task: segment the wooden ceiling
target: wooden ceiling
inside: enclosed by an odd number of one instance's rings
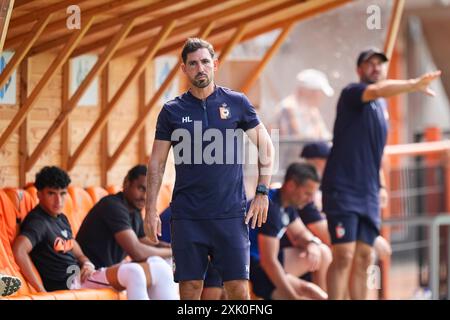
[[[208,39],[220,50],[240,26],[242,29],[241,42],[256,36],[285,26],[289,24],[343,5],[352,0],[230,0],[224,1],[210,0],[41,0],[16,0],[14,6],[3,50],[15,51],[22,50],[26,43],[30,46],[26,53],[28,57],[39,53],[61,49],[76,31],[67,28],[66,22],[70,14],[65,12],[70,5],[78,5],[81,13],[81,27],[93,17],[92,24],[77,45],[71,56],[75,56],[88,53],[101,53],[111,42],[124,25],[132,21],[132,27],[127,36],[115,53],[113,57],[128,55],[141,55],[160,32],[163,26],[175,20],[175,26],[157,51],[156,56],[179,50],[186,37],[198,35],[205,26],[214,22]],[[42,29],[43,31],[33,40],[32,35]]]

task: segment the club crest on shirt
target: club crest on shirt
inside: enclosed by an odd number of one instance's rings
[[[226,103],[222,103],[220,107],[219,106],[220,118],[224,120],[231,118],[231,112],[229,107],[228,107]]]
[[[64,238],[68,238],[68,231],[67,230],[63,230],[62,229],[61,234]]]

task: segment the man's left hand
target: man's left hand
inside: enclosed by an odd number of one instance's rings
[[[267,215],[269,202],[267,195],[257,194],[251,203],[250,208],[246,216],[245,223],[248,224],[251,218],[253,218],[251,226],[253,230],[257,224],[260,228],[264,222],[265,223],[267,219]]]

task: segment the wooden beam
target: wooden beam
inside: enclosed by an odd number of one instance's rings
[[[223,33],[228,32],[236,27],[236,26],[250,20],[249,24],[262,19],[266,19],[270,22],[262,25],[264,26],[257,28],[252,26],[247,33],[243,36],[242,41],[247,40],[268,32],[285,26],[287,23],[301,20],[351,1],[353,0],[325,0],[325,4],[331,3],[331,7],[324,8],[324,5],[320,6],[315,1],[312,6],[310,2],[300,2],[296,1],[279,4],[276,6],[254,14],[237,19],[214,29],[209,36],[214,37]],[[163,55],[172,52],[182,46],[184,41],[181,41],[165,46],[158,51],[157,56]],[[217,49],[223,48],[223,43],[214,47]],[[271,18],[276,14],[275,21]],[[118,53],[122,51],[119,49]]]
[[[405,4],[405,0],[394,0],[394,3],[388,29],[384,46],[384,52],[389,59],[391,59],[395,44],[398,35],[403,9]]]
[[[108,11],[119,7],[128,4],[133,1],[142,1],[140,0],[118,0],[116,1],[108,2],[105,4],[94,7],[87,10],[82,10],[82,19],[84,20],[90,17],[95,15],[104,14]],[[28,37],[29,32],[24,32],[7,39],[8,48],[14,49],[18,47],[20,43],[22,43],[25,38]],[[63,25],[64,27],[68,18],[64,16],[64,18],[51,23],[47,26],[46,30],[46,34],[51,34],[56,31],[60,31]],[[119,24],[124,20],[128,19],[114,19]],[[92,29],[97,25],[93,25],[89,31],[89,35],[92,31]],[[67,40],[70,35],[65,35],[65,40]]]
[[[174,30],[173,35],[180,35],[195,29],[204,24],[222,19],[254,7],[262,2],[259,0],[254,0],[243,3],[227,9],[226,10],[207,15],[186,23],[178,27]],[[128,54],[132,51],[139,50],[146,46],[142,39],[132,44],[128,45],[124,48],[119,49],[116,54],[115,58]],[[263,16],[266,11],[276,12],[282,8],[282,10],[299,2],[296,0],[290,1],[280,4],[279,5],[276,0],[267,0],[266,2],[277,4],[275,7],[256,13]],[[251,19],[242,18],[237,21],[235,20],[227,24],[230,28],[234,28],[238,25]],[[175,50],[182,46],[182,42],[179,42],[171,46],[171,51]],[[160,51],[164,50],[164,46]],[[213,30],[212,35],[215,33]],[[157,55],[160,55],[159,51]]]
[[[65,13],[66,8],[72,5],[77,5],[88,0],[66,0],[64,1],[58,2],[40,9],[28,11],[24,14],[11,20],[11,22],[14,26],[18,26],[24,24],[30,23],[40,19],[44,16],[46,16],[63,9]],[[61,29],[62,24],[58,25]]]
[[[62,127],[61,132],[61,169],[67,170],[68,165],[68,161],[70,156],[72,142],[71,137],[71,124],[69,118]],[[65,112],[67,108],[67,103],[69,99],[70,94],[69,90],[70,86],[71,71],[69,62],[66,62],[63,67],[62,72],[62,88],[61,97],[62,101],[61,108],[61,112]]]
[[[27,162],[27,168],[30,169],[36,162],[39,157],[48,145],[49,145],[50,141],[67,119],[70,114],[75,108],[77,104],[94,79],[98,76],[111,59],[115,51],[124,40],[132,28],[135,22],[134,18],[133,20],[126,22],[121,29],[112,40],[110,44],[105,50],[72,96],[67,103],[67,104],[60,114],[55,120],[30,157]]]
[[[10,20],[12,13],[14,2],[14,0],[1,0],[0,3],[0,55],[3,51],[3,47],[6,37]]]
[[[24,187],[26,183],[26,159],[28,155],[28,141],[27,137],[28,129],[28,115],[21,125],[19,129],[19,170],[18,174],[19,180],[19,187]],[[20,88],[19,91],[20,103],[22,106],[22,101],[26,101],[28,95],[29,75],[29,67],[28,69],[29,62],[27,58],[21,62],[20,69],[20,80],[19,84]]]
[[[0,149],[5,144],[12,134],[21,124],[33,106],[43,89],[61,66],[65,63],[74,49],[92,24],[94,19],[93,17],[84,22],[82,29],[78,31],[75,31],[71,38],[54,60],[22,106],[20,112],[18,112],[9,125],[0,137]]]
[[[114,153],[110,158],[108,162],[108,170],[110,170],[119,158],[131,141],[137,132],[143,128],[145,124],[145,121],[150,112],[170,85],[175,78],[178,72],[182,62],[181,57],[179,57],[176,64],[153,96],[149,102],[145,107],[142,113],[131,127],[129,131],[125,137],[119,145]],[[203,28],[199,35],[200,38],[206,38],[211,31],[214,24],[214,22],[211,22]]]
[[[226,59],[229,54],[231,53],[234,48],[240,41],[244,35],[246,31],[247,27],[247,24],[243,23],[236,28],[235,32],[228,42],[223,48],[220,53],[219,59],[219,63],[223,63]]]
[[[138,89],[138,112],[139,110],[138,118],[141,118],[145,116],[144,112],[145,112],[146,101],[147,73],[147,68],[142,73],[139,78]],[[144,122],[144,125],[138,134],[138,159],[139,163],[146,163],[147,148],[146,127]],[[109,164],[109,158],[108,161]]]
[[[146,51],[139,59],[131,71],[114,96],[108,104],[107,108],[103,111],[87,135],[75,151],[69,162],[69,171],[73,168],[76,162],[97,133],[104,125],[108,119],[114,107],[128,87],[140,74],[146,66],[153,58],[155,54],[161,45],[166,39],[175,25],[175,20],[173,20],[162,27],[158,38],[154,41],[150,43]]]
[[[131,19],[151,14],[165,8],[180,3],[180,1],[174,0],[164,0],[139,9],[134,10],[124,15],[120,16],[120,19],[109,19],[99,23],[93,27],[89,35],[95,33],[102,32],[110,30],[119,24],[124,19]],[[199,4],[194,7],[180,10],[153,19],[149,22],[145,23],[147,27],[146,31],[153,29],[157,29],[159,26],[164,24],[168,21],[174,20],[202,9],[202,4]],[[56,47],[63,44],[66,40],[67,36],[64,35],[41,44],[35,47],[31,52],[33,55]],[[113,35],[111,35],[102,39],[98,39],[88,44],[82,46],[74,52],[74,56],[93,51],[92,49],[84,50],[86,48],[94,47],[98,50],[110,42]],[[133,36],[136,31],[134,30],[129,35]],[[136,29],[141,26],[136,26],[134,29]],[[216,0],[215,5],[219,4]]]
[[[107,164],[109,157],[109,136],[108,121],[106,121],[101,133],[100,148],[100,174],[101,184],[105,189],[108,185],[108,169]],[[100,96],[101,102],[101,109],[102,111],[106,109],[108,104],[109,94],[109,63],[104,69],[101,76],[101,92]]]
[[[5,69],[1,72],[0,77],[0,89],[4,85],[9,78],[13,72],[21,62],[37,39],[38,39],[44,29],[50,20],[52,14],[45,16],[34,24],[32,28],[33,32],[28,34],[28,38],[24,40],[22,44],[14,54],[12,58],[8,63]]]
[[[287,26],[283,28],[275,41],[265,54],[258,65],[245,81],[243,86],[241,87],[241,91],[245,94],[247,94],[261,74],[264,70],[268,63],[271,59],[278,51],[293,28],[296,22],[290,22]]]
[[[199,13],[203,11],[209,12],[214,7],[224,3],[220,1],[206,1],[191,7],[177,11],[165,16],[159,17],[155,19],[137,26],[130,32],[130,37],[138,36],[151,30],[171,19],[177,19],[195,13]],[[108,39],[106,38],[80,47],[74,54],[81,54],[101,48]],[[191,25],[187,31],[199,28],[206,23],[216,20],[220,17],[220,15],[214,14],[208,19],[198,18],[200,19],[195,19],[195,23],[191,23]],[[171,35],[177,35],[182,34],[185,30],[181,32],[183,25],[174,29]],[[147,41],[138,40],[141,44],[140,49],[145,48],[148,41],[153,41],[154,36]],[[252,1],[253,6],[256,4]],[[271,2],[275,0],[267,0]],[[127,46],[122,50],[126,50]],[[216,19],[212,18],[216,16]]]

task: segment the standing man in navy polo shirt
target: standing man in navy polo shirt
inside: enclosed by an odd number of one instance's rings
[[[214,84],[214,74],[218,66],[212,45],[202,39],[191,38],[186,41],[181,54],[183,62],[181,68],[191,84],[190,90],[164,105],[157,120],[155,139],[149,164],[148,186],[145,224],[147,234],[152,240],[157,241],[157,235],[161,235],[161,222],[156,210],[156,200],[163,176],[169,150],[173,145],[176,173],[176,180],[171,203],[172,217],[172,244],[175,281],[180,283],[180,299],[200,299],[209,256],[212,265],[218,270],[224,283],[224,287],[230,299],[249,299],[248,283],[249,275],[249,251],[248,224],[251,220],[252,228],[259,227],[266,221],[268,206],[268,186],[270,181],[273,158],[273,147],[266,129],[260,122],[252,105],[245,95]],[[246,216],[246,200],[243,182],[242,159],[242,143],[244,131],[258,148],[259,178],[255,197]]]
[[[415,79],[405,80],[385,80],[387,56],[374,48],[361,52],[357,60],[357,72],[360,79],[360,83],[352,83],[343,89],[337,105],[337,113],[334,128],[333,146],[325,170],[322,182],[322,197],[323,209],[327,216],[332,245],[333,261],[329,269],[327,286],[330,299],[344,299],[348,287],[352,299],[365,299],[367,295],[367,269],[372,263],[372,251],[375,238],[379,235],[380,221],[380,190],[381,186],[380,170],[383,151],[387,138],[387,108],[384,98],[410,92],[422,92],[433,97],[434,93],[429,87],[430,83],[439,77],[442,72],[438,71],[425,74]]]

